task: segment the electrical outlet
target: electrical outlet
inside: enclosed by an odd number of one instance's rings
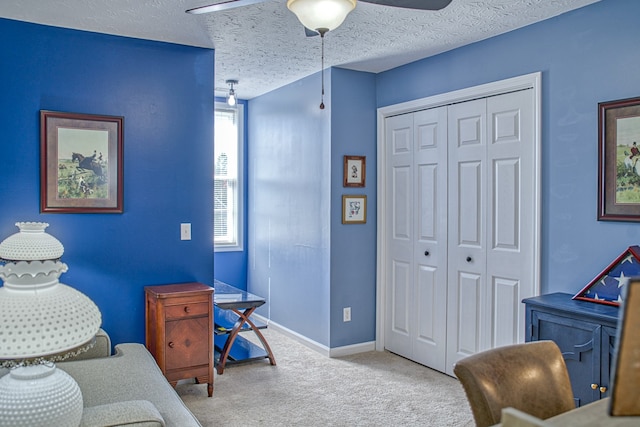
[[[351,307],[347,307],[343,308],[343,322],[347,322],[351,321]]]
[[[189,223],[181,223],[180,228],[180,236],[181,240],[191,240],[191,224]]]

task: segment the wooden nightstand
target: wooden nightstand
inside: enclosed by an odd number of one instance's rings
[[[175,387],[179,379],[195,378],[198,383],[208,383],[208,397],[213,395],[213,288],[200,283],[182,283],[145,287],[146,302],[145,306],[146,320],[146,347],[151,352],[168,381]]]

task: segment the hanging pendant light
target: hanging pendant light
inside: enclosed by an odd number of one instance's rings
[[[306,28],[313,30],[319,33],[321,37],[322,46],[321,71],[322,87],[320,109],[325,109],[324,101],[324,37],[326,33],[335,29],[341,25],[346,17],[356,7],[356,0],[287,0],[287,8],[292,11]]]
[[[237,96],[234,89],[234,85],[238,85],[238,80],[227,80],[224,82],[230,86],[230,88],[227,97],[227,104],[232,107],[235,107],[237,103]]]

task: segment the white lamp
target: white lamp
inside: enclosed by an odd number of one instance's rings
[[[287,0],[287,8],[293,12],[304,26],[312,30],[318,31],[322,35],[327,32],[331,31],[340,26],[346,17],[356,6],[356,0]]]
[[[10,368],[10,372],[0,379],[0,427],[11,426],[79,426],[83,408],[82,396],[76,382],[65,372],[57,369],[53,363],[85,351],[92,346],[101,323],[100,311],[90,299],[80,292],[58,281],[59,276],[69,268],[59,260],[64,251],[62,244],[44,231],[48,224],[42,223],[23,222],[16,224],[21,231],[0,242],[0,262],[6,263],[0,269],[0,277],[5,283],[0,289],[0,367]]]

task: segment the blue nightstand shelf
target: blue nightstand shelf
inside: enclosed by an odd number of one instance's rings
[[[276,365],[275,359],[269,345],[259,329],[265,329],[267,325],[250,317],[257,308],[265,303],[265,299],[216,280],[214,284],[214,342],[216,371],[219,375],[223,374],[225,365],[267,358],[272,365]],[[253,332],[261,343],[262,347],[248,340],[240,335],[241,332]]]

